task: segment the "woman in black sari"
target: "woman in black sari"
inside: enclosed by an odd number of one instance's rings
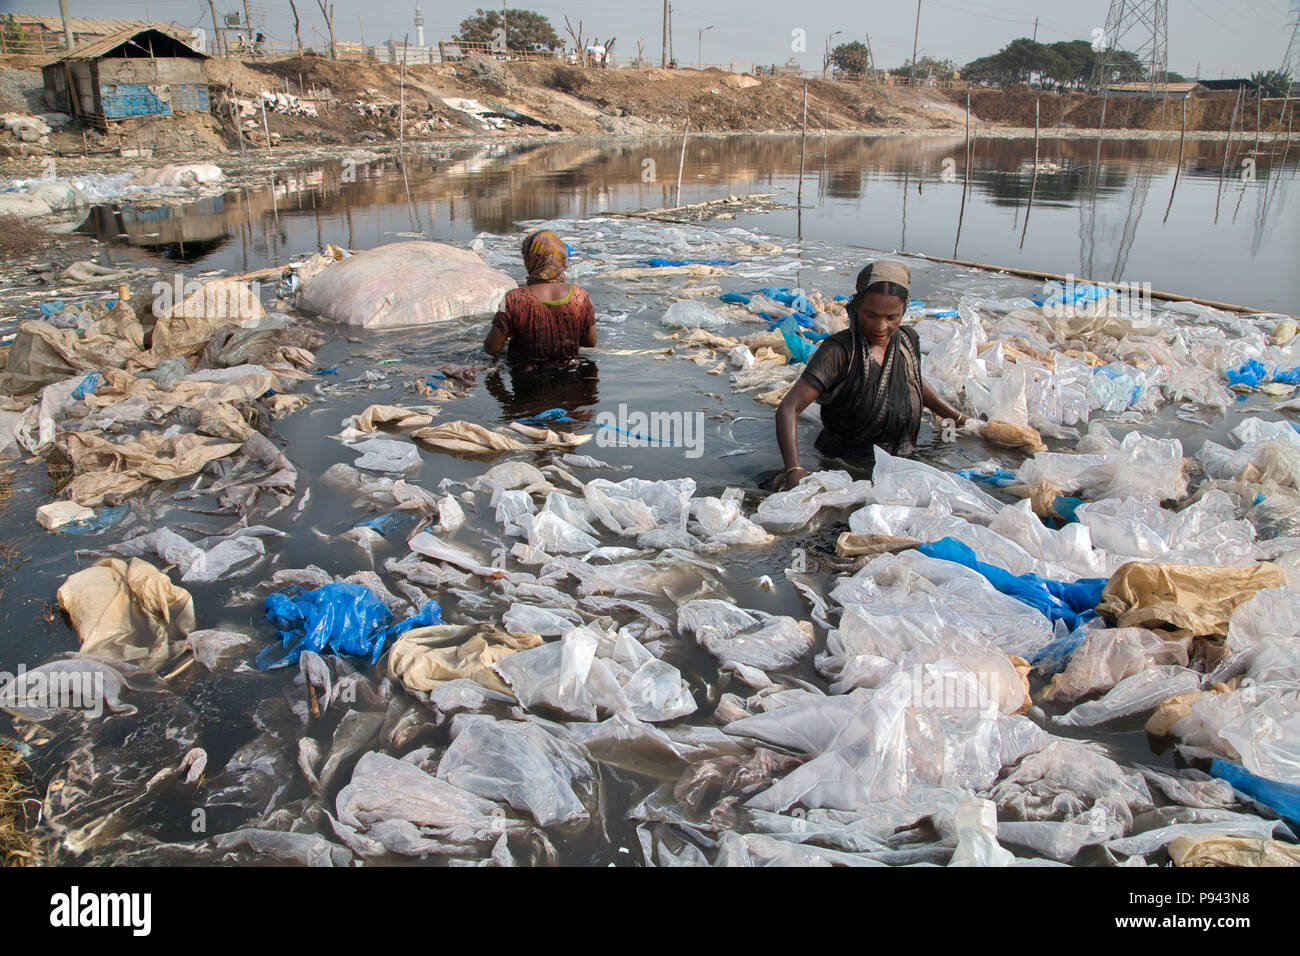
[[[816,448],[825,455],[866,464],[873,463],[875,445],[894,455],[910,456],[915,449],[923,406],[962,427],[967,418],[922,382],[919,340],[914,329],[900,327],[910,299],[910,270],[900,262],[882,261],[869,264],[857,277],[855,297],[846,305],[850,327],[825,339],[776,411],[777,440],[784,462],[785,488],[793,487],[807,475],[800,462],[796,428],[798,417],[814,400],[820,404],[823,429],[816,441]]]

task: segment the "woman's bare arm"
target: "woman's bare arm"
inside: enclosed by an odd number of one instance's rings
[[[951,419],[959,426],[964,425],[967,417],[944,399],[927,384],[922,383],[922,394],[924,405],[942,419]]]
[[[798,417],[809,405],[820,397],[820,390],[803,379],[798,379],[786,394],[776,411],[776,425],[777,441],[786,471],[787,487],[791,487],[808,474],[800,463],[797,434]]]
[[[507,341],[507,337],[494,322],[484,342],[484,349],[487,354],[495,356],[501,351]]]

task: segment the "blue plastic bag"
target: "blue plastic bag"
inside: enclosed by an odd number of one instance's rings
[[[1270,809],[1289,821],[1300,823],[1300,785],[1290,784],[1255,775],[1240,765],[1218,758],[1213,758],[1209,772],[1213,776],[1228,781],[1234,789],[1252,800]]]
[[[539,427],[550,424],[563,423],[574,423],[575,419],[569,416],[563,408],[551,408],[529,418],[519,419],[517,423]]]
[[[979,561],[974,551],[967,545],[949,536],[935,542],[923,544],[916,550],[930,557],[951,561],[975,570],[983,576],[998,590],[1038,610],[1052,621],[1061,620],[1073,631],[1090,618],[1096,616],[1095,607],[1099,603],[1108,578],[1081,579],[1069,583],[1041,578],[1032,574],[1016,576],[1005,570]]]
[[[694,265],[727,266],[736,264],[736,260],[712,259],[678,259],[653,258],[644,260],[640,260],[640,264],[655,268]]]
[[[304,650],[366,657],[372,665],[378,661],[390,637],[403,633],[412,627],[441,622],[440,608],[435,601],[427,602],[418,614],[391,627],[392,614],[370,589],[362,585],[343,582],[336,582],[311,591],[294,588],[268,595],[264,603],[266,617],[277,629],[280,645],[285,651],[273,644],[263,649],[256,660],[259,668],[268,669],[294,663]]]
[[[360,522],[354,527],[368,527],[385,536],[398,527],[403,516],[393,513],[386,513]]]
[[[83,400],[89,395],[94,393],[98,386],[102,381],[102,375],[98,372],[89,372],[82,379],[72,392],[72,398],[76,400]]]
[[[1237,385],[1246,385],[1255,388],[1268,379],[1267,368],[1257,360],[1249,360],[1237,369],[1230,369],[1225,373],[1230,384]]]

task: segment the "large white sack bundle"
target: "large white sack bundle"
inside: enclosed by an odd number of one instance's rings
[[[192,187],[202,184],[223,181],[224,174],[220,167],[212,164],[183,164],[165,166],[161,168],[140,170],[133,177],[131,184],[148,188],[167,187]]]
[[[425,325],[469,315],[495,312],[508,290],[516,287],[516,281],[504,272],[488,266],[472,251],[426,241],[409,241],[380,246],[346,258],[304,281],[297,302],[299,309],[351,325],[373,328]]]

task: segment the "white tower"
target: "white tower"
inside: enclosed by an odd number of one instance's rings
[[[424,21],[419,3],[416,3],[415,10],[414,24],[417,30],[417,48],[424,48],[424,37],[423,35]]]

